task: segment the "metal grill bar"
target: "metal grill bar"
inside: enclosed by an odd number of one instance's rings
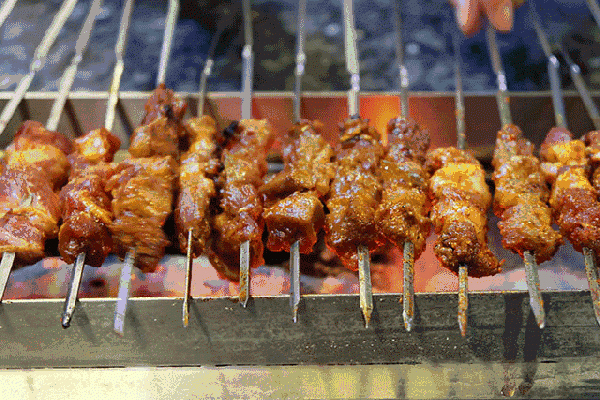
[[[545,327],[545,315],[544,304],[540,289],[540,283],[537,263],[535,257],[531,252],[527,251],[523,255],[527,287],[530,294],[530,303],[540,329]],[[491,25],[488,28],[488,42],[491,58],[498,76],[499,89],[498,93],[502,92],[506,85],[501,86],[502,78],[501,79],[502,63],[496,42],[496,35]],[[497,96],[497,103],[503,126],[513,123],[508,102],[508,98],[505,99],[501,96]],[[557,91],[553,89],[553,100]],[[558,90],[560,96],[560,86]],[[561,102],[563,97],[560,97]]]
[[[5,301],[0,309],[0,368],[123,366],[143,365],[166,366],[199,365],[390,364],[433,362],[494,363],[510,361],[557,362],[573,357],[577,360],[597,357],[600,346],[600,337],[588,291],[543,293],[547,311],[547,326],[543,331],[538,329],[529,307],[527,292],[475,292],[470,294],[469,317],[469,338],[460,337],[454,312],[458,306],[456,293],[418,293],[415,297],[418,332],[405,332],[398,306],[401,296],[376,294],[371,329],[362,329],[363,317],[355,311],[360,299],[356,295],[304,296],[303,318],[295,324],[289,319],[288,296],[255,297],[246,309],[234,305],[236,298],[198,299],[191,303],[190,323],[187,329],[181,326],[181,299],[165,298],[131,298],[126,320],[124,338],[115,338],[111,331],[115,299],[80,299],[71,329],[64,330],[55,322],[63,307],[62,300],[27,300]]]
[[[22,78],[18,85],[16,90],[8,104],[4,108],[0,117],[0,135],[2,135],[6,127],[31,84],[35,75],[45,64],[47,54],[50,48],[56,39],[74,8],[78,0],[66,0],[62,3],[61,7],[55,16],[50,26],[46,32],[42,41],[35,51],[32,63],[30,65],[29,73]]]

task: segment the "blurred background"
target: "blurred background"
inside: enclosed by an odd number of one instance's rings
[[[182,2],[166,84],[178,91],[197,92],[210,40],[220,24],[226,29],[216,51],[216,62],[208,87],[211,91],[240,91],[242,33],[240,1],[193,0]],[[457,31],[453,9],[447,0],[403,0],[402,5],[406,59],[411,91],[454,91],[453,49],[451,38]],[[297,16],[297,0],[253,0],[253,8],[256,61],[254,89],[264,91],[292,90]],[[305,91],[347,90],[348,82],[344,61],[342,9],[341,0],[308,0],[306,31],[307,67],[303,82]],[[387,91],[399,88],[393,25],[392,0],[355,0],[356,23],[361,72],[361,88],[366,91]],[[591,89],[600,88],[600,32],[591,15],[585,0],[537,0],[537,7],[552,45],[561,44],[581,68]],[[35,1],[20,0],[0,30],[0,90],[13,90],[21,76],[27,72],[35,49],[60,5],[60,0]],[[136,0],[127,44],[122,91],[148,91],[154,89],[167,9],[167,1]],[[511,33],[497,35],[508,79],[509,89],[515,91],[549,90],[549,83],[546,71],[546,60],[533,28],[528,3],[516,10],[514,29]],[[105,91],[109,87],[123,0],[106,0],[96,22],[90,46],[79,69],[73,90]],[[30,91],[53,91],[58,89],[60,76],[73,54],[75,41],[92,1],[80,0],[52,49],[46,67],[36,76]],[[495,90],[495,79],[489,59],[484,31],[470,38],[460,35],[460,47],[464,62],[464,86],[467,91],[480,92]],[[573,87],[567,69],[563,67],[563,87]]]

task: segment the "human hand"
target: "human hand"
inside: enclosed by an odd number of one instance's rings
[[[497,30],[504,31],[511,31],[513,24],[513,14],[516,3],[522,3],[522,1],[504,0],[450,0],[456,8],[456,15],[459,26],[466,35],[471,35],[475,33],[480,29],[484,16],[488,19]]]

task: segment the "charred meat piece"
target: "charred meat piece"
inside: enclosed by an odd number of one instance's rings
[[[268,169],[266,154],[274,139],[270,126],[266,120],[243,120],[225,129],[216,139],[222,148],[221,161],[223,169],[217,179],[219,198],[219,209],[213,220],[213,233],[209,256],[212,264],[222,276],[232,280],[239,280],[239,249],[243,242],[250,241],[250,268],[257,267],[264,263],[262,237],[264,222],[261,216],[263,209],[263,202],[258,190]]]
[[[388,126],[388,146],[386,154],[380,165],[380,171],[383,183],[382,199],[378,209],[376,217],[381,231],[393,244],[402,249],[405,242],[413,243],[415,251],[415,259],[425,250],[425,242],[430,230],[430,221],[427,216],[429,212],[429,204],[427,192],[429,176],[423,165],[430,140],[428,133],[424,131],[413,121],[400,118],[396,118],[389,121]]]
[[[304,254],[310,253],[317,240],[317,233],[324,228],[324,209],[320,199],[324,197],[329,191],[330,182],[335,173],[335,167],[332,162],[333,150],[321,135],[322,126],[320,122],[303,120],[293,126],[286,136],[283,148],[284,169],[263,185],[259,191],[265,195],[265,208],[263,215],[269,234],[267,246],[270,251],[289,251],[292,244],[296,241],[300,240],[300,252]]]
[[[379,164],[384,154],[384,149],[380,141],[380,134],[372,127],[368,125],[368,120],[356,119],[347,119],[341,127],[340,143],[337,148],[337,167],[336,174],[332,182],[329,197],[326,203],[330,213],[326,217],[326,244],[335,252],[346,267],[352,270],[358,270],[358,257],[357,246],[364,245],[372,252],[385,243],[385,239],[378,229],[376,214],[382,195],[382,187]]]
[[[171,120],[181,121],[187,109],[187,103],[170,89],[166,88],[165,84],[160,84],[154,91],[153,93],[146,103],[144,108],[146,113],[141,123],[142,126],[149,124],[153,121],[165,117]]]
[[[506,125],[497,133],[496,146],[493,161],[495,172],[493,176],[495,184],[494,212],[502,221],[498,223],[504,247],[522,256],[528,251],[535,254],[537,263],[541,263],[550,259],[555,253],[562,242],[561,235],[552,228],[552,212],[547,203],[550,194],[544,179],[538,158],[532,155],[534,146],[524,138],[521,130],[516,125]]]
[[[114,218],[109,227],[112,234],[116,253],[122,258],[129,250],[136,249],[136,265],[144,272],[153,272],[164,255],[165,248],[169,243],[162,228],[172,209],[174,188],[178,175],[177,163],[169,156],[125,160],[119,164],[115,173],[106,183],[106,189],[112,194],[112,210]]]
[[[428,170],[434,172],[429,184],[429,191],[433,204],[431,219],[438,235],[434,250],[442,265],[457,274],[460,265],[467,265],[469,276],[478,277],[493,275],[501,271],[500,263],[487,245],[487,222],[486,213],[491,204],[491,195],[485,181],[485,174],[479,162],[467,151],[451,147],[435,149],[428,154],[426,164]]]
[[[211,233],[210,220],[210,211],[211,199],[216,196],[216,189],[213,179],[217,174],[220,163],[216,141],[217,130],[216,123],[213,119],[207,116],[188,120],[185,125],[189,133],[192,142],[190,148],[181,158],[180,172],[179,176],[180,188],[175,211],[175,219],[180,248],[183,253],[187,252],[188,232],[192,228],[192,248],[193,258],[206,253]]]
[[[547,136],[543,145],[545,151],[541,153],[542,159],[549,163],[557,164],[555,176],[548,176],[552,184],[552,191],[549,201],[562,234],[567,237],[577,251],[581,251],[585,247],[592,249],[597,255],[600,251],[600,204],[597,199],[599,194],[589,181],[589,165],[581,146],[585,144],[580,140],[573,140],[570,132],[562,128],[554,128]]]

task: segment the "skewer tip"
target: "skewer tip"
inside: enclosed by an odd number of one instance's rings
[[[249,297],[249,278],[250,270],[249,272],[250,258],[250,241],[246,241],[241,244],[240,250],[240,263],[239,300],[243,308],[246,308]]]
[[[530,295],[530,305],[536,319],[537,324],[540,329],[543,329],[545,325],[545,317],[544,304],[540,289],[540,283],[536,260],[532,252],[525,252],[524,257],[527,287]]]
[[[460,332],[462,337],[466,337],[467,321],[468,299],[468,271],[466,266],[462,265],[459,268],[459,281],[458,304],[458,323]]]
[[[404,325],[407,332],[411,331],[413,327],[414,311],[414,247],[413,243],[406,241],[404,245],[403,255],[404,259],[403,266],[404,279],[403,296],[403,313]]]
[[[193,227],[188,230],[186,260],[186,277],[185,290],[183,302],[182,307],[182,322],[184,327],[187,327],[189,323],[189,303],[191,291],[192,267],[193,259],[192,252]]]
[[[360,306],[365,322],[365,328],[368,328],[373,309],[373,299],[370,266],[370,256],[368,248],[363,245],[358,246],[359,280],[359,288]]]

